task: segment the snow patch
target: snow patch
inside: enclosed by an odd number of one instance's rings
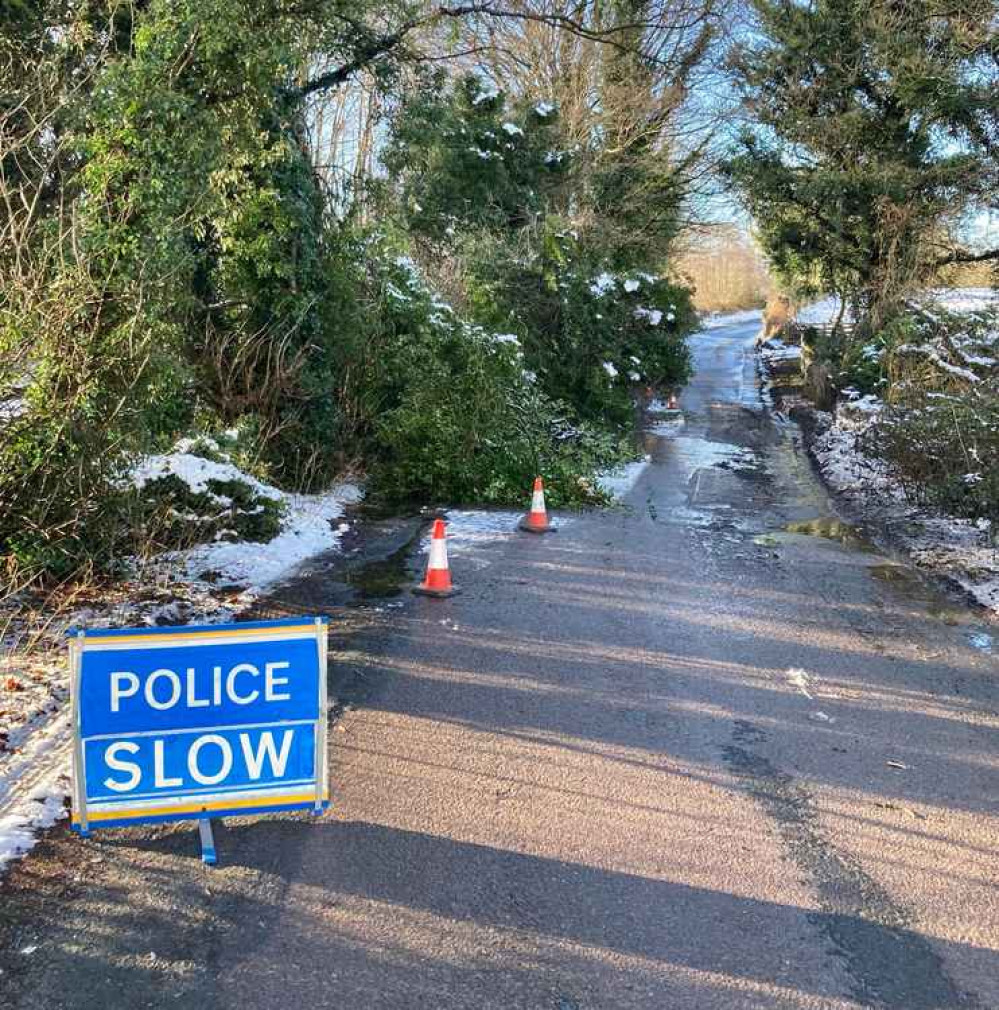
[[[179,478],[195,493],[209,493],[208,481],[222,482],[239,481],[248,485],[263,496],[277,498],[281,493],[248,475],[231,463],[213,461],[187,451],[197,442],[185,439],[180,441],[172,453],[147,457],[134,467],[131,474],[134,487],[141,489],[154,480],[173,475]]]
[[[950,313],[979,313],[999,308],[999,290],[990,288],[951,288],[947,289],[932,289],[916,300],[916,304],[923,305],[936,305]]]
[[[208,492],[208,481],[239,481],[251,486],[260,496],[281,502],[284,507],[281,531],[267,543],[221,541],[197,546],[187,552],[170,552],[157,559],[157,565],[173,567],[188,579],[198,579],[211,571],[216,581],[239,586],[250,593],[245,602],[288,576],[303,560],[336,546],[341,534],[332,526],[348,505],[357,503],[363,495],[355,484],[341,484],[324,493],[310,495],[286,493],[247,474],[231,463],[209,460],[183,451],[146,458],[133,469],[132,480],[140,489],[153,480],[169,474],[181,478],[194,493]]]
[[[69,766],[71,731],[69,713],[64,711],[43,724],[17,735],[18,745],[5,763],[0,768],[0,873],[13,861],[28,852],[35,843],[38,831],[52,826],[66,815],[65,802],[69,792]]]
[[[346,506],[357,503],[362,497],[360,489],[354,484],[343,484],[323,494],[311,495],[288,494],[274,490],[286,506],[281,532],[268,543],[222,542],[198,546],[187,555],[184,567],[188,577],[197,578],[209,572],[218,573],[223,581],[241,586],[252,595],[259,594],[291,574],[296,567],[310,557],[335,547],[341,535],[332,524],[343,515]]]
[[[643,307],[637,307],[634,312],[635,318],[646,320],[653,327],[657,326],[662,322],[663,316],[663,312],[657,309],[650,309]],[[667,318],[671,321],[675,318],[671,312]]]
[[[508,510],[485,510],[453,509],[446,512],[447,547],[449,556],[461,556],[481,547],[504,541],[517,533],[518,526],[525,513]],[[564,517],[554,518],[549,512],[549,520],[554,527],[561,529],[572,523],[573,519]],[[429,531],[420,541],[420,553],[429,554],[431,539]]]
[[[779,338],[774,337],[763,342],[759,347],[759,354],[768,371],[785,373],[793,371],[800,366],[802,355],[802,347],[795,345],[787,345]]]
[[[910,505],[901,488],[885,464],[864,454],[857,443],[863,425],[854,425],[846,418],[838,418],[815,441],[812,450],[826,482],[858,510],[882,523],[889,528],[917,566],[941,576],[956,584],[985,607],[999,614],[999,549],[993,539],[996,533],[985,519],[977,522],[947,516],[932,509]]]
[[[832,324],[839,318],[842,305],[841,299],[836,296],[827,296],[797,310],[795,318],[799,324],[806,325],[822,326]],[[846,322],[852,321],[852,315],[847,307],[842,319]]]

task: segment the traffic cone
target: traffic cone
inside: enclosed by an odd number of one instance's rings
[[[459,590],[452,585],[448,562],[446,544],[445,523],[441,518],[434,521],[427,571],[423,583],[413,589],[414,593],[436,598],[445,598],[455,595]]]
[[[555,527],[550,524],[547,516],[542,478],[538,476],[535,480],[530,511],[524,517],[519,524],[519,528],[523,531],[540,534],[555,531]]]
[[[671,392],[667,397],[666,414],[669,415],[676,416],[681,414],[681,412],[676,394]]]

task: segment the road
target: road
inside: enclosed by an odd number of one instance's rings
[[[837,521],[798,444],[798,432],[763,409],[749,349],[755,326],[708,330],[693,341],[698,373],[682,399],[686,423],[646,434],[651,460],[620,508],[566,517],[556,536],[512,534],[472,537],[451,559],[463,595],[444,602],[400,595],[348,609],[334,604],[333,685],[343,707],[331,736],[335,807],[327,816],[230,821],[216,834],[223,865],[204,870],[190,825],[108,832],[85,844],[57,831],[16,868],[0,893],[0,1003],[12,1010],[107,1007],[476,1008],[575,1010],[886,1007],[895,1010],[999,1007],[999,735],[997,659],[983,650],[984,621],[879,550],[863,534]],[[318,606],[339,600],[333,560],[304,574],[274,605]]]

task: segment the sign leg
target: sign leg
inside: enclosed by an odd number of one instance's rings
[[[217,858],[211,822],[210,818],[201,818],[198,823],[199,825],[199,833],[202,850],[202,860],[205,865],[210,866],[214,866],[217,862]]]

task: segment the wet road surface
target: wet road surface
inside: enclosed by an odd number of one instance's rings
[[[362,586],[364,607],[349,609],[332,560],[319,560],[277,600],[277,608],[328,609],[335,615],[332,684],[341,708],[331,739],[335,808],[326,817],[227,822],[216,834],[223,866],[203,870],[190,825],[108,832],[85,844],[57,832],[16,868],[0,893],[0,1005],[13,1008],[97,1007],[590,1008],[999,1008],[999,734],[996,658],[986,650],[994,628],[875,548],[864,533],[838,521],[797,443],[797,429],[777,422],[762,408],[750,351],[754,326],[732,326],[696,338],[697,376],[682,398],[686,424],[660,424],[646,435],[650,461],[619,509],[571,517],[555,537],[507,534],[507,518],[456,517],[452,568],[464,594],[446,603],[394,594],[418,526],[394,522],[384,564]]]

